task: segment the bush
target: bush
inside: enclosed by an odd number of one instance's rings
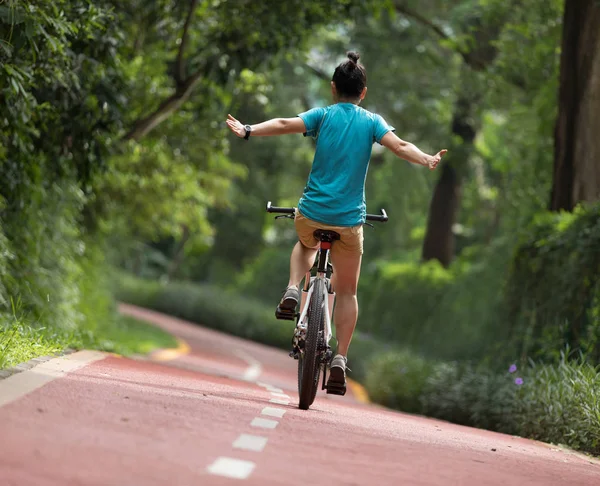
[[[172,282],[164,284],[154,281],[142,280],[119,272],[115,274],[114,282],[116,297],[124,302],[149,308],[234,335],[288,350],[290,349],[294,326],[291,321],[278,321],[274,315],[274,307],[269,307],[257,301],[235,293],[209,285],[181,282]]]
[[[366,279],[359,292],[360,325],[363,330],[396,342],[414,343],[423,337],[425,324],[455,276],[450,271],[445,269],[436,260],[424,264],[412,263],[386,263],[370,278]]]
[[[359,328],[371,333],[381,340],[388,340],[433,359],[452,360],[480,360],[506,350],[507,333],[502,305],[502,295],[511,246],[510,241],[498,240],[484,248],[470,248],[447,270],[436,261],[392,264],[383,264],[379,270],[365,277],[359,290]]]
[[[249,297],[255,298],[270,306],[276,305],[280,298],[283,290],[287,284],[289,275],[290,258],[292,247],[284,246],[273,248],[268,248],[262,251],[257,258],[244,268],[244,270],[237,279],[235,287],[238,292]]]
[[[542,359],[557,359],[559,351],[566,346],[576,350],[580,349],[596,363],[600,363],[600,251],[600,204],[590,207],[579,207],[572,213],[544,213],[534,221],[515,249],[510,276],[507,283],[506,302],[513,341],[522,355]]]
[[[568,360],[563,353],[558,365],[532,364],[512,374],[508,368],[502,372],[494,371],[486,367],[467,363],[447,362],[432,362],[407,351],[388,352],[376,358],[371,365],[365,384],[368,392],[375,401],[407,412],[417,413],[465,425],[518,435],[548,442],[558,443],[600,456],[600,401],[597,392],[600,382],[599,370],[585,363],[584,359]],[[519,378],[523,380],[521,386],[515,381]]]
[[[53,354],[68,347],[101,349],[109,351],[138,352],[170,342],[170,336],[150,328],[144,329],[134,328],[119,318],[109,284],[101,239],[96,236],[93,242],[84,236],[78,217],[84,197],[74,184],[64,184],[31,190],[29,200],[23,203],[20,219],[5,221],[0,238],[0,367],[12,366],[42,354]],[[139,345],[130,343],[132,335],[139,339]]]
[[[521,387],[516,405],[516,416],[520,434],[531,438],[565,444],[600,456],[600,398],[598,394],[600,387],[600,370],[591,366],[582,359],[567,361],[563,355],[558,365],[535,365],[527,372],[525,385]]]
[[[85,252],[85,245],[82,239],[77,219],[83,204],[83,195],[75,185],[66,183],[32,189],[28,200],[23,202],[19,219],[12,214],[2,227],[10,244],[10,255],[5,272],[1,276],[2,284],[8,296],[18,303],[20,312],[27,322],[43,322],[43,325],[66,331],[76,329],[84,317],[76,310],[81,297],[77,282],[84,276],[78,262],[82,259]],[[6,302],[4,311],[9,313],[12,311],[10,302]]]
[[[502,373],[493,371],[483,366],[475,366],[469,363],[450,362],[437,364],[432,373],[428,377],[420,400],[422,414],[450,421],[455,423],[508,433],[516,433],[517,429],[514,420],[515,395],[517,391],[517,387],[508,372]]]
[[[426,382],[433,370],[433,364],[425,359],[407,351],[398,351],[385,353],[371,362],[365,380],[365,384],[370,396],[375,402],[410,413],[420,413],[421,409],[420,399]]]

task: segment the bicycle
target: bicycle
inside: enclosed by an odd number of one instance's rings
[[[314,233],[315,238],[321,242],[313,266],[305,276],[299,306],[301,310],[285,311],[278,306],[275,313],[277,319],[296,321],[296,326],[292,340],[292,350],[289,355],[298,361],[298,379],[299,409],[308,410],[316,398],[321,368],[323,372],[322,388],[327,394],[346,395],[346,385],[326,384],[327,367],[333,356],[329,343],[332,337],[331,326],[335,297],[335,292],[331,282],[331,276],[334,270],[329,260],[329,252],[335,240],[341,237],[336,231],[316,229]],[[266,207],[267,213],[282,213],[274,219],[286,218],[295,219],[296,207],[274,207],[269,200]],[[388,216],[383,208],[380,215],[367,214],[366,221],[388,222]],[[365,223],[372,227],[371,223]]]

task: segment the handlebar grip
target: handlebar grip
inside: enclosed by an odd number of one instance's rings
[[[295,208],[293,207],[276,207],[271,205],[271,201],[268,201],[266,208],[266,211],[270,213],[294,214],[295,212]]]
[[[389,218],[385,210],[386,209],[381,209],[381,214],[377,215],[371,214],[367,214],[366,216],[366,220],[370,221],[387,222]]]

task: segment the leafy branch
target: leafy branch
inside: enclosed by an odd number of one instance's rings
[[[175,70],[173,76],[176,83],[176,89],[174,93],[166,99],[150,114],[136,121],[133,126],[124,137],[125,140],[139,140],[146,135],[181,107],[184,102],[188,100],[195,87],[200,83],[204,72],[199,68],[192,74],[186,77],[185,58],[185,54],[189,37],[189,31],[192,21],[194,13],[198,5],[198,0],[191,0],[187,13],[182,32],[181,39],[176,59]]]

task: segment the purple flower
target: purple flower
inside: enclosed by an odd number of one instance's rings
[[[509,373],[513,373],[517,371],[517,366],[514,364],[512,364],[509,368]]]
[[[522,385],[523,383],[523,379],[521,377],[517,377],[515,380],[515,384],[518,385]]]

